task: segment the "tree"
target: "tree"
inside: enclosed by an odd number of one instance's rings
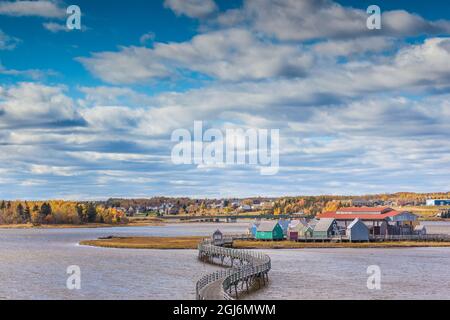
[[[20,203],[19,203],[16,208],[16,214],[22,221],[23,223],[25,219],[24,218],[24,208],[22,204]]]
[[[92,203],[88,203],[86,210],[87,222],[95,222],[96,220],[97,213],[96,206]]]
[[[76,208],[77,214],[79,218],[82,223],[86,222],[87,219],[86,218],[84,209],[82,205],[78,204],[77,203]]]
[[[40,220],[43,221],[49,216],[52,214],[52,210],[50,204],[44,202],[41,206],[40,211]]]
[[[24,222],[30,222],[31,218],[31,212],[29,207],[27,203],[26,202],[25,207],[23,214],[23,218]]]

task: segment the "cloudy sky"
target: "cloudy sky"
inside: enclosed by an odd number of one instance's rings
[[[202,197],[306,195],[311,194],[356,194],[407,191],[450,191],[450,5],[449,1],[279,0],[251,0],[71,1],[0,1],[0,199],[101,199],[109,197],[144,197],[158,195]],[[280,170],[276,176],[262,176],[257,166],[216,166],[174,165],[171,160],[171,132],[181,128],[192,130],[195,119],[204,121],[205,128],[260,128],[280,130]],[[82,10],[82,30],[69,31],[66,27],[66,7],[76,3]],[[368,30],[366,7],[378,3],[382,11],[382,30]]]

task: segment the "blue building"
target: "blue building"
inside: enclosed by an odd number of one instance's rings
[[[256,237],[257,230],[260,224],[260,222],[255,222],[251,224],[249,228],[249,234],[250,234],[254,237]]]

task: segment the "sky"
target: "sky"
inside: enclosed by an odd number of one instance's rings
[[[199,198],[314,195],[326,194],[353,195],[407,191],[432,192],[450,191],[450,1],[364,0],[207,0],[115,1],[95,0],[66,2],[62,0],[34,1],[11,1],[0,1],[0,199],[61,199],[86,200],[118,197],[185,196]],[[278,129],[280,134],[279,171],[274,175],[262,175],[258,165],[221,165],[175,164],[170,156],[175,144],[170,138],[175,129],[193,130],[194,121],[203,121],[205,129]],[[68,5],[78,5],[81,10],[81,30],[69,30],[66,26]],[[367,29],[367,7],[374,4],[381,8],[381,30]]]

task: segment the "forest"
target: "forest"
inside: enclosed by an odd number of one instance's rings
[[[0,224],[21,224],[32,223],[33,225],[50,224],[76,224],[97,223],[116,224],[127,223],[127,219],[123,212],[111,207],[108,207],[100,203],[90,202],[77,202],[57,200],[57,201],[54,200],[50,201],[0,201]]]

